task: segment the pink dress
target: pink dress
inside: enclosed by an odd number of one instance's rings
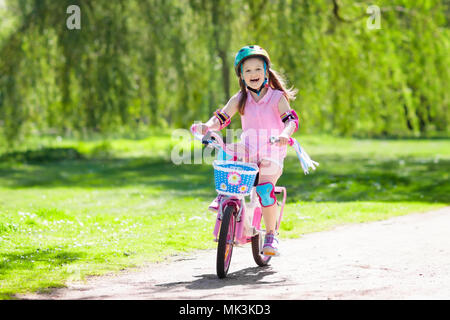
[[[249,91],[244,111],[244,115],[241,115],[242,132],[241,137],[241,141],[249,150],[250,155],[255,154],[248,161],[257,163],[264,159],[274,162],[283,168],[283,162],[287,152],[287,146],[280,147],[275,145],[270,145],[269,140],[271,136],[278,137],[284,129],[284,124],[281,120],[278,108],[278,104],[284,92],[268,87],[268,90],[261,100],[256,102]]]

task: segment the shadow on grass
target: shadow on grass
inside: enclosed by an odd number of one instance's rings
[[[436,202],[450,203],[450,185],[448,181],[450,169],[450,160],[441,160],[436,162],[432,158],[428,161],[414,158],[406,158],[391,160],[375,160],[371,158],[359,158],[347,157],[347,158],[328,156],[317,160],[321,163],[317,170],[306,176],[298,173],[299,164],[295,163],[296,159],[286,159],[285,170],[279,181],[280,185],[287,186],[289,201],[305,200],[310,201],[334,201],[338,202],[351,201],[403,201]]]
[[[9,188],[29,188],[42,187],[46,188],[69,187],[94,188],[118,188],[130,186],[153,186],[155,190],[184,192],[188,195],[195,191],[195,196],[212,197],[215,193],[212,166],[208,165],[181,164],[176,166],[169,160],[157,158],[143,158],[85,159],[23,164],[19,163],[0,163],[0,185]]]
[[[21,274],[39,269],[54,269],[63,265],[70,264],[84,257],[86,253],[76,252],[72,252],[56,249],[58,248],[48,248],[43,250],[32,250],[14,253],[0,253],[0,276],[7,278],[9,274],[14,273],[14,274],[20,271]]]
[[[4,275],[10,272],[17,272],[17,270],[29,270],[34,269],[39,265],[41,268],[43,263],[48,267],[57,267],[62,265],[71,263],[81,258],[86,254],[59,250],[55,248],[48,248],[43,250],[35,250],[16,253],[0,253],[0,257],[2,258],[2,262],[0,262],[0,274]]]
[[[331,201],[335,202],[354,201],[409,201],[449,203],[450,185],[448,181],[450,169],[450,160],[419,159],[415,158],[379,159],[349,156],[327,155],[315,160],[321,162],[317,170],[308,175],[304,175],[296,158],[292,156],[286,157],[284,173],[277,184],[286,186],[288,191],[288,202],[307,201]],[[29,165],[0,163],[0,185],[12,188],[43,187],[47,188],[58,187],[107,188],[133,186],[149,186],[158,191],[175,191],[179,193],[209,199],[215,194],[213,180],[213,170],[211,165],[186,164],[176,165],[169,160],[150,158],[132,158],[118,159],[103,160],[79,159],[28,164]]]
[[[51,288],[64,286],[59,280],[51,277],[42,277],[42,274],[50,272],[58,273],[57,269],[63,266],[72,264],[86,256],[86,254],[81,252],[71,252],[54,248],[47,248],[43,250],[30,250],[22,252],[6,253],[0,253],[0,281],[4,283],[3,292],[0,292],[0,299],[9,299],[13,298],[17,288],[8,290],[8,283],[20,280],[20,286],[25,287],[30,287],[30,281],[34,283],[31,287],[38,287],[47,290]],[[18,287],[14,283],[11,287]]]
[[[12,162],[33,163],[45,163],[58,161],[69,160],[83,159],[84,157],[77,149],[68,147],[66,148],[49,148],[43,148],[36,150],[30,150],[13,152],[5,153],[0,156],[0,162],[4,162],[8,161]]]

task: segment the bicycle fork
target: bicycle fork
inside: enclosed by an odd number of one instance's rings
[[[236,220],[236,229],[235,240],[242,238],[244,223],[245,207],[243,200],[237,198],[231,197],[224,198],[223,197],[220,201],[215,225],[213,233],[215,243],[218,241],[218,234],[219,234],[224,211],[227,206],[232,206],[235,208]]]

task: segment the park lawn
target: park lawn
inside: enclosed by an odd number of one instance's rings
[[[211,240],[215,215],[205,209],[214,197],[212,167],[208,164],[173,164],[170,158],[172,147],[182,144],[189,147],[190,142],[172,138],[169,133],[165,132],[138,139],[118,139],[81,141],[51,137],[31,139],[13,152],[0,149],[0,299],[14,298],[14,294],[38,291],[64,286],[66,282],[83,280],[88,275],[98,275],[161,260],[178,253],[199,249],[214,248],[216,244]],[[423,212],[444,206],[449,204],[450,139],[417,140],[363,140],[325,136],[297,136],[300,142],[314,160],[321,162],[317,171],[304,176],[292,150],[288,154],[279,184],[287,187],[288,197],[280,235],[281,239],[332,228],[341,224],[373,221],[415,212]]]

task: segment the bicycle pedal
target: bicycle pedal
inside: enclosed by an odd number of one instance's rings
[[[265,252],[265,254],[262,250],[260,253],[260,254],[266,256],[280,256],[280,254],[277,250],[277,252]]]

